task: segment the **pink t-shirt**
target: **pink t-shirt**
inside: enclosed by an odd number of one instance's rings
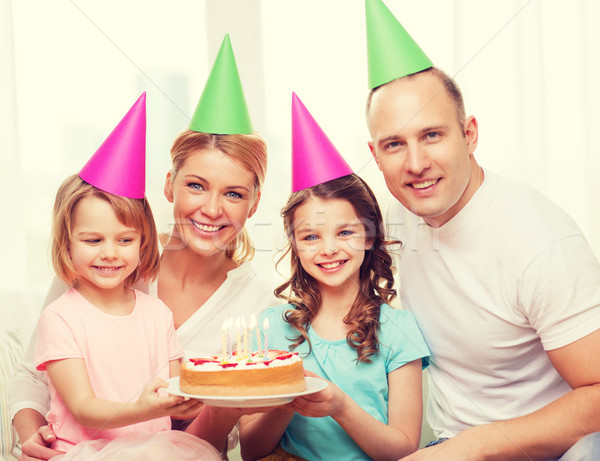
[[[82,358],[85,362],[91,386],[97,398],[121,402],[135,401],[147,383],[154,377],[169,379],[169,361],[181,357],[182,351],[174,328],[172,314],[162,301],[135,290],[136,303],[132,312],[125,316],[110,315],[95,307],[72,288],[44,310],[39,320],[35,358],[35,364],[38,370],[45,370],[45,362],[70,358]],[[112,439],[127,433],[140,430],[155,432],[171,429],[171,422],[169,416],[115,429],[90,429],[81,426],[71,414],[50,382],[51,406],[47,419],[58,439],[52,448],[65,451],[82,441],[103,438]]]

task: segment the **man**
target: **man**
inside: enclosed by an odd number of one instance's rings
[[[411,455],[404,460],[550,460],[600,459],[600,408],[600,266],[575,222],[559,208],[529,187],[505,180],[479,166],[473,155],[478,142],[478,126],[475,117],[465,117],[462,95],[452,80],[435,68],[380,0],[366,0],[371,94],[367,106],[367,121],[371,136],[370,149],[395,199],[388,210],[388,223],[392,236],[403,242],[399,263],[402,305],[414,313],[432,352],[430,400],[426,417],[441,442]]]

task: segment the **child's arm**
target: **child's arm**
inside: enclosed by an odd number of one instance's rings
[[[387,425],[375,419],[362,409],[359,405],[340,389],[332,383],[323,391],[295,399],[291,405],[299,414],[310,417],[331,416],[368,455],[375,460],[397,460],[415,451],[419,444],[422,420],[422,377],[421,358],[394,370],[388,376],[389,389],[388,420]]]
[[[170,415],[172,419],[181,420],[190,420],[196,418],[199,414],[204,404],[200,401],[195,399],[191,399],[186,402],[186,405],[180,404],[181,411],[171,413]],[[177,377],[181,374],[180,373],[181,361],[178,359],[170,361],[170,378]]]
[[[244,460],[254,460],[259,459],[271,453],[278,445],[295,412],[289,405],[285,405],[266,412],[243,416],[240,420],[240,437],[241,455]]]
[[[164,396],[158,396],[158,389],[167,385],[166,381],[156,378],[145,387],[137,401],[127,402],[116,402],[96,398],[91,386],[84,361],[78,358],[67,359],[47,362],[46,367],[49,377],[61,398],[78,423],[85,427],[111,429],[181,412],[183,408],[191,405],[184,398],[172,395]]]

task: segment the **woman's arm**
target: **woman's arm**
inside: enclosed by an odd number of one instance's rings
[[[50,448],[51,444],[56,440],[56,436],[49,426],[45,425],[41,425],[31,436],[22,443],[22,453],[19,458],[19,461],[47,461],[60,454],[64,453]],[[24,414],[30,411],[38,414],[35,410],[23,409]],[[33,422],[37,416],[34,416],[32,420]]]
[[[240,420],[240,437],[241,455],[244,460],[257,460],[271,453],[278,445],[295,412],[287,405],[265,412],[244,416]]]
[[[225,408],[208,406],[204,406],[199,415],[188,427],[186,431],[212,444],[218,450],[222,453],[226,453],[228,438],[229,434],[240,420],[240,437],[242,437],[241,430],[241,417],[247,418],[257,413],[264,414],[264,408]],[[274,449],[282,436],[280,435],[274,439]],[[261,438],[257,439],[262,441],[267,436],[266,432],[261,432]],[[281,435],[289,422],[291,415],[281,430]],[[271,419],[267,428],[271,429],[272,420]],[[241,447],[243,453],[245,449],[243,443]]]
[[[180,376],[180,370],[181,364],[180,360],[171,360],[169,363],[169,375],[171,378]]]
[[[375,460],[397,460],[417,450],[420,438],[422,419],[422,373],[421,358],[394,370],[388,376],[389,389],[388,412],[388,425],[384,424],[367,413],[351,398],[332,383],[323,391],[295,399],[291,405],[301,415],[311,417],[331,416],[368,455]]]
[[[35,347],[35,331],[21,362],[17,366],[15,372],[8,385],[9,404],[14,425],[22,444],[42,426],[46,425],[45,417],[50,405],[50,399],[47,381],[43,373],[36,370],[33,361],[33,351]]]
[[[67,359],[47,362],[46,367],[49,377],[61,398],[78,423],[85,427],[92,428],[103,428],[108,429],[121,427],[152,419],[181,413],[182,409],[194,404],[194,401],[189,401],[181,397],[171,395],[163,396],[158,394],[158,389],[167,386],[166,382],[158,378],[153,379],[145,388],[136,402],[118,402],[100,399],[96,398],[91,386],[84,361],[78,358]]]
[[[198,415],[185,431],[211,443],[220,453],[226,453],[227,449],[228,437],[244,412],[242,410],[234,408],[223,408],[208,406],[203,406]]]
[[[38,435],[38,430],[47,424],[45,418],[50,406],[50,399],[47,380],[44,373],[36,370],[34,364],[34,353],[37,334],[37,328],[32,334],[29,345],[20,363],[16,368],[8,386],[9,405],[13,423],[20,440],[23,444],[31,438],[40,438],[49,442],[54,440],[48,427]],[[69,287],[60,279],[55,277],[47,294],[42,308],[44,308],[63,294]],[[27,451],[31,443],[23,448]],[[39,448],[46,448],[43,444]]]

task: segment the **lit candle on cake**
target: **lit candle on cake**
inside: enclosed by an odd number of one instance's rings
[[[264,353],[265,359],[268,355],[268,338],[269,322],[267,318],[265,318],[263,323],[264,337]]]
[[[233,352],[233,341],[231,335],[231,330],[233,326],[233,317],[230,317],[227,321],[227,336],[228,356],[228,360],[232,358]]]
[[[236,337],[237,355],[237,359],[239,359],[241,355],[241,341],[240,332],[241,324],[239,316],[235,321],[235,331]]]
[[[245,358],[249,355],[248,350],[249,352],[248,343],[248,330],[246,322],[244,318],[243,317],[241,323],[243,334],[243,354]]]
[[[250,323],[250,332],[255,331],[257,343],[256,351],[257,351],[259,355],[262,354],[262,347],[261,334],[256,317],[254,313],[251,314]]]
[[[227,358],[228,354],[227,339],[228,334],[227,327],[227,320],[225,320],[222,325],[221,329],[222,335],[222,361],[225,362]]]

